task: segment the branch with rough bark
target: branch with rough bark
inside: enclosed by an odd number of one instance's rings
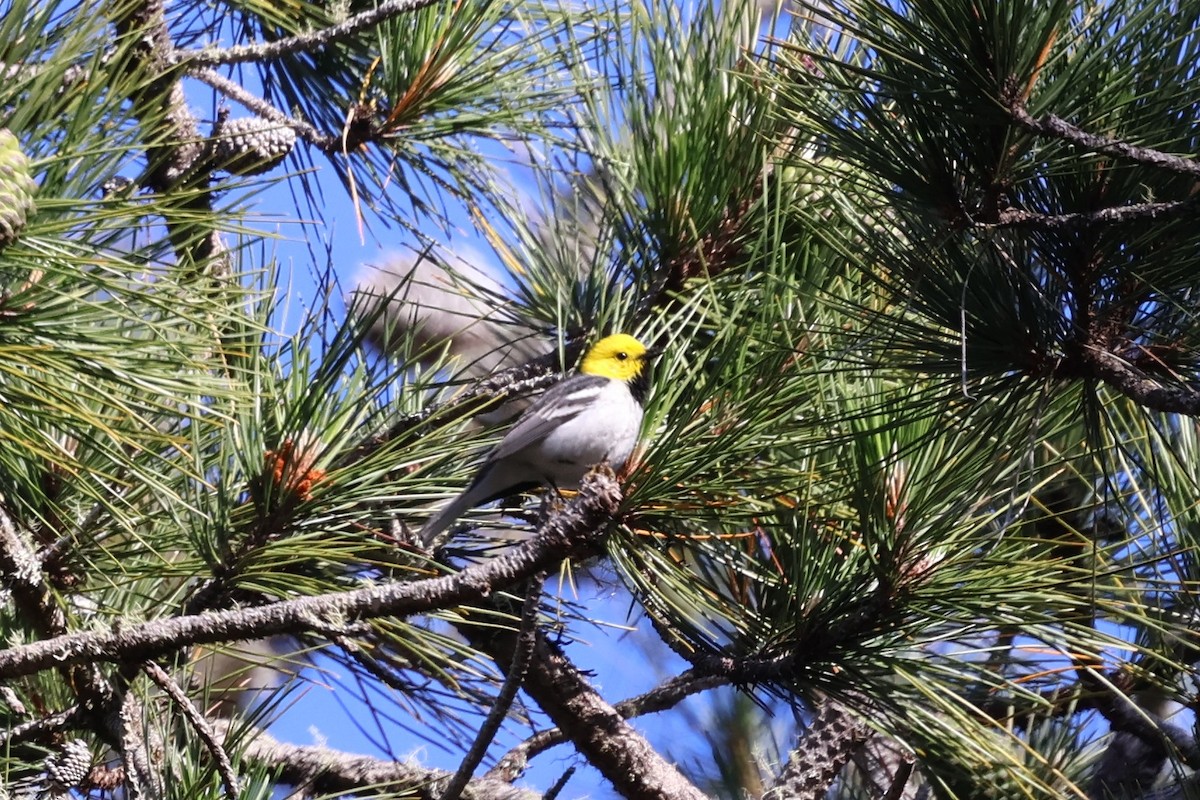
[[[599,694],[560,648],[552,644],[539,630],[523,688],[586,759],[608,779],[622,796],[644,800],[703,800],[704,795],[664,758],[628,723],[623,715]],[[487,652],[500,665],[511,663],[519,645],[517,633],[510,631],[462,627],[461,631],[479,648]]]
[[[167,23],[163,0],[145,0],[122,9],[114,21],[119,36],[132,38],[138,42],[139,58],[131,62],[130,69],[138,71],[142,80],[149,78],[131,99],[134,112],[143,125],[155,127],[145,138],[165,143],[154,147],[146,154],[149,167],[145,183],[160,194],[168,194],[190,181],[197,186],[208,177],[199,169],[207,154],[196,118],[189,108],[181,80],[182,72],[172,61],[174,47]],[[213,207],[211,193],[202,190],[186,192],[178,201],[183,217],[201,222],[168,221],[168,233],[180,261],[219,277],[230,273],[227,249],[219,232],[203,222],[211,218]],[[206,225],[197,236],[196,224]]]
[[[161,667],[153,662],[147,662],[142,665],[143,671],[176,705],[191,725],[213,758],[227,797],[231,800],[236,800],[239,794],[239,783],[228,755],[218,740],[210,723],[200,712],[173,678]]]
[[[31,629],[50,639],[68,636],[65,612],[45,578],[42,561],[18,529],[17,523],[7,510],[0,506],[0,581],[10,590],[19,615]],[[71,709],[20,725],[8,733],[7,740],[11,743],[52,735],[80,721],[86,721],[110,744],[117,744],[119,738],[109,723],[120,694],[94,663],[69,664],[65,663],[49,665],[61,671],[65,683],[75,687],[80,703]]]
[[[1151,148],[1141,147],[1113,138],[1089,133],[1052,114],[1036,119],[1029,113],[1022,97],[1018,94],[1013,94],[1008,102],[1009,110],[1013,118],[1021,127],[1041,135],[1061,140],[1086,150],[1133,161],[1142,165],[1200,178],[1200,161],[1173,155]]]
[[[9,591],[24,621],[43,636],[53,636],[65,633],[65,613],[55,602],[53,594],[45,581],[41,562],[30,543],[25,541],[18,530],[13,518],[6,509],[0,506],[0,581]]]
[[[841,704],[830,698],[820,704],[817,714],[805,731],[774,784],[763,796],[763,800],[820,800],[825,797],[833,781],[849,761],[852,756],[871,735],[870,728]]]
[[[350,38],[361,32],[382,22],[431,5],[442,0],[386,0],[372,9],[352,16],[341,22],[313,32],[284,38],[271,42],[238,46],[229,48],[208,47],[200,50],[175,50],[170,55],[170,63],[210,66],[266,61],[297,53],[310,53],[327,46]]]
[[[1118,356],[1100,347],[1085,347],[1080,349],[1080,356],[1098,378],[1138,404],[1155,411],[1195,416],[1200,414],[1200,390],[1193,385],[1180,383],[1169,385],[1150,377]]]
[[[617,703],[613,706],[621,716],[628,719],[673,708],[682,701],[701,692],[728,685],[729,681],[722,676],[701,675],[689,670],[642,694]],[[560,728],[552,728],[534,734],[500,758],[497,763],[485,776],[511,781],[521,776],[527,768],[530,759],[553,747],[571,741]]]
[[[569,558],[594,553],[600,539],[617,510],[622,494],[612,471],[596,470],[586,476],[577,497],[547,518],[535,537],[496,559],[442,577],[275,602],[261,606],[156,620],[131,626],[124,625],[105,631],[66,634],[0,651],[0,679],[11,678],[65,665],[99,662],[135,663],[158,658],[192,645],[211,644],[276,635],[332,630],[357,621],[385,616],[406,617],[438,609],[479,602]]]
[[[0,732],[0,748],[7,748],[26,742],[47,742],[61,737],[64,732],[84,725],[88,718],[88,710],[82,705],[75,705],[63,711],[52,713],[26,721]]]
[[[1186,200],[1135,204],[1106,208],[1095,211],[1060,214],[1046,214],[1018,209],[1004,209],[997,213],[995,222],[979,223],[978,228],[1034,228],[1044,230],[1068,230],[1096,226],[1160,220],[1181,217],[1200,212],[1200,198],[1190,198]]]
[[[1167,153],[1154,149],[1135,145],[1110,137],[1092,134],[1052,114],[1035,119],[1029,112],[1017,81],[1011,79],[1003,97],[1013,121],[1023,128],[1036,134],[1066,142],[1083,150],[1132,161],[1140,165],[1200,178],[1200,161]],[[982,229],[1012,227],[1048,230],[1065,230],[1185,217],[1200,212],[1200,197],[1190,197],[1182,200],[1140,203],[1104,208],[1095,211],[1059,214],[1046,214],[1020,209],[1007,208],[996,211],[993,219],[978,225]]]
[[[1172,365],[1136,341],[1143,335],[1133,321],[1144,300],[1134,293],[1107,311],[1113,318],[1103,321],[1093,319],[1094,276],[1078,271],[1065,276],[1072,285],[1074,338],[1067,343],[1068,356],[1057,361],[1052,374],[1065,379],[1093,378],[1149,410],[1195,416],[1200,413],[1200,384],[1189,364],[1180,368],[1182,375],[1173,373]],[[979,228],[1020,227],[1046,231],[1071,230],[1096,226],[1176,218],[1200,213],[1200,193],[1182,200],[1115,206],[1092,211],[1054,215],[1016,209],[996,210],[993,221],[979,224]],[[1015,119],[1028,129],[1062,138],[1077,145],[1103,153],[1131,158],[1143,165],[1188,174],[1200,174],[1200,162],[1088,134],[1051,115],[1039,121],[1031,118],[1020,99],[1008,102]],[[1002,256],[1016,268],[1013,258],[1001,250]]]
[[[322,746],[307,746],[282,743],[260,730],[240,731],[228,720],[213,720],[211,724],[218,738],[228,747],[232,738],[239,739],[238,750],[243,760],[275,771],[279,780],[311,793],[330,794],[350,792],[360,795],[401,795],[419,800],[438,800],[452,777],[450,772],[432,770],[402,762],[346,753]],[[482,778],[469,780],[459,796],[463,800],[539,800],[540,793],[514,787],[503,781]]]
[[[474,742],[446,787],[440,800],[455,800],[464,789],[476,769],[485,757],[512,705],[527,672],[535,644],[537,619],[545,574],[540,574],[531,579],[521,613],[512,660],[506,670],[506,676],[487,716],[477,732]]]

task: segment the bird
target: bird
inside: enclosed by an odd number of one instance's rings
[[[421,529],[420,538],[427,548],[468,509],[541,486],[557,489],[575,489],[589,469],[603,463],[619,471],[629,459],[639,438],[654,351],[629,334],[620,333],[603,337],[588,349],[577,373],[555,384],[528,407],[499,443],[486,455],[468,487],[436,513]]]

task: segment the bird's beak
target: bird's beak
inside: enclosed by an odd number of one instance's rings
[[[655,359],[663,353],[663,348],[654,346],[650,347],[647,347],[644,355],[644,359],[649,360]]]

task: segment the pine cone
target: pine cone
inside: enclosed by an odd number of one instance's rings
[[[46,758],[44,765],[48,781],[52,787],[64,790],[79,787],[90,773],[93,760],[88,744],[83,739],[76,739],[63,744],[60,754]]]
[[[214,152],[217,168],[239,175],[255,175],[264,173],[274,168],[292,151],[297,137],[293,129],[259,117],[247,117],[220,122],[214,129],[215,145]]]
[[[8,129],[0,129],[0,250],[17,239],[29,216],[37,209],[33,198],[38,186],[31,176],[28,158],[21,150],[19,140]]]

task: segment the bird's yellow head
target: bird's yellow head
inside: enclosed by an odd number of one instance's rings
[[[614,334],[601,339],[588,350],[581,364],[580,371],[585,374],[601,376],[632,384],[640,378],[644,380],[648,374],[648,364],[652,355],[650,350],[634,337],[627,334]]]

